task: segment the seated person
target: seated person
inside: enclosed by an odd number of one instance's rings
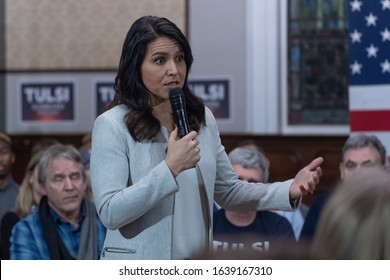
[[[381,142],[375,135],[360,134],[356,134],[349,137],[344,144],[341,153],[341,158],[342,160],[339,166],[340,172],[340,179],[342,180],[346,179],[359,172],[370,167],[380,167],[386,169],[387,165],[386,149]],[[300,240],[301,243],[310,243],[315,233],[316,229],[317,223],[320,218],[322,211],[333,191],[331,190],[319,195],[313,202],[306,217],[306,219],[302,229]]]
[[[270,211],[258,211],[255,209],[243,212],[234,212],[220,209],[214,212],[213,231],[214,235],[213,246],[214,251],[254,250],[261,252],[265,252],[272,249],[273,244],[284,242],[288,243],[295,242],[294,232],[290,224],[287,219]],[[229,158],[235,171],[241,180],[257,183],[261,182],[265,184],[265,175],[268,171],[268,166],[266,158],[258,150],[250,148],[236,148],[229,153]]]
[[[87,186],[86,178],[81,160],[80,154],[75,147],[68,145],[56,144],[47,149],[40,159],[38,166],[38,180],[42,196],[38,209],[34,211],[15,225],[12,231],[10,253],[11,259],[20,259],[31,260],[36,259],[47,260],[54,259],[58,260],[65,259],[86,259],[91,260],[98,259],[101,253],[106,231],[98,217],[94,205],[84,197]]]
[[[292,226],[296,240],[298,241],[300,236],[303,225],[307,214],[309,210],[309,206],[303,203],[301,203],[299,208],[295,211],[289,211],[275,210],[274,212],[284,217],[289,221]],[[263,170],[264,176],[264,182],[268,182],[270,162],[261,146],[258,145],[255,141],[251,139],[247,139],[242,141],[238,143],[238,147],[246,148],[250,148],[257,149],[265,158],[266,162],[263,163],[264,166]]]
[[[1,220],[1,243],[2,259],[10,259],[10,238],[13,227],[19,220],[25,217],[33,211],[39,204],[41,196],[38,180],[38,166],[39,160],[45,149],[46,149],[52,145],[60,143],[59,141],[53,138],[43,138],[34,144],[32,148],[32,155],[28,164],[21,184],[19,188],[19,192],[17,196],[15,208],[5,214]]]

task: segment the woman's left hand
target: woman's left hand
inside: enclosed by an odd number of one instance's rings
[[[319,182],[319,178],[320,178],[322,174],[322,170],[320,166],[323,162],[323,157],[319,157],[314,159],[311,163],[299,171],[295,177],[293,182],[290,188],[290,199],[297,199],[308,194],[313,194],[316,186]]]

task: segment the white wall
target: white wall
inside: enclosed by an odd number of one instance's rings
[[[193,52],[194,58],[194,63],[190,74],[196,76],[229,76],[232,80],[232,89],[231,93],[232,101],[232,119],[228,121],[219,121],[218,124],[221,132],[243,132],[246,128],[246,120],[245,116],[246,104],[246,62],[245,25],[246,1],[238,0],[189,0],[189,38]]]
[[[280,132],[280,105],[279,87],[282,82],[278,77],[279,67],[278,59],[279,45],[279,19],[278,0],[189,0],[189,36],[195,59],[191,74],[204,76],[211,75],[226,75],[232,77],[232,105],[233,117],[231,121],[218,121],[220,132],[235,133],[273,134]]]

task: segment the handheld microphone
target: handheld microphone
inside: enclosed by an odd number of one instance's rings
[[[184,137],[186,135],[190,132],[190,127],[188,122],[186,108],[185,97],[184,93],[182,89],[178,87],[169,90],[169,98],[173,112],[174,120],[178,128],[178,133],[180,138]]]

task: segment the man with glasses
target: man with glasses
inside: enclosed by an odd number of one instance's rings
[[[361,134],[357,134],[349,137],[346,141],[341,151],[342,161],[339,166],[340,172],[340,179],[342,180],[350,177],[357,173],[363,169],[376,167],[387,168],[388,164],[386,149],[378,138],[374,135]],[[323,208],[329,197],[332,193],[332,190],[320,195],[314,200],[306,217],[306,219],[302,229],[300,241],[303,242],[311,242],[315,232],[316,226]]]
[[[258,211],[255,209],[245,209],[241,212],[235,212],[226,210],[222,208],[214,212],[213,227],[214,233],[213,248],[215,252],[225,252],[229,253],[242,251],[251,252],[266,252],[271,251],[273,247],[282,242],[295,242],[294,232],[291,225],[287,219],[277,214],[270,211]],[[268,168],[268,161],[264,155],[256,149],[239,147],[231,151],[228,155],[234,169],[240,179],[252,183],[267,183],[269,171]]]

